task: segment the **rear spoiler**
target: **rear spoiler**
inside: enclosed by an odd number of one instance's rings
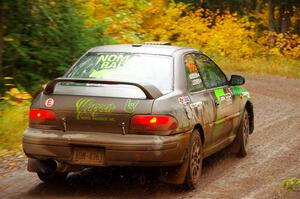
[[[53,93],[55,88],[56,84],[60,82],[66,82],[83,83],[98,84],[102,84],[119,85],[117,84],[129,85],[137,87],[143,91],[147,98],[148,99],[155,99],[160,97],[163,95],[160,91],[159,89],[152,85],[147,83],[135,83],[131,82],[115,81],[99,80],[95,79],[75,78],[58,78],[49,82],[46,86],[43,93],[47,95]]]

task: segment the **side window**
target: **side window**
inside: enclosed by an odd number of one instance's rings
[[[185,56],[184,59],[186,71],[187,80],[189,88],[192,91],[197,91],[205,88],[202,81],[198,70],[197,67],[194,55],[193,54],[189,54]]]
[[[196,60],[197,65],[204,82],[205,86],[208,88],[218,87],[223,86],[227,84],[227,79],[225,75],[217,65],[210,59],[207,56],[203,55],[197,55]]]

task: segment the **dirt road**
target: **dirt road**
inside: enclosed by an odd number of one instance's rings
[[[255,130],[250,139],[248,154],[247,158],[239,159],[234,156],[224,152],[220,152],[205,160],[202,179],[197,189],[189,192],[184,190],[177,186],[167,185],[157,182],[150,183],[146,180],[146,185],[141,185],[138,176],[135,171],[124,171],[108,172],[90,170],[80,173],[70,175],[64,184],[48,185],[41,183],[34,174],[27,172],[25,166],[9,174],[4,177],[0,178],[0,198],[61,198],[65,199],[70,198],[210,198],[241,198],[245,199],[260,198],[277,198],[279,194],[276,194],[283,179],[293,177],[300,177],[300,80],[294,80],[276,77],[254,76],[246,76],[247,84],[244,86],[249,89],[251,93],[255,109]],[[300,192],[294,192],[286,197],[290,198],[300,198]]]

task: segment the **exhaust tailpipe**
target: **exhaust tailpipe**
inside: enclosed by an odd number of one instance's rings
[[[70,165],[56,161],[55,160],[56,166],[55,171],[58,172],[68,172],[70,169]]]
[[[56,172],[66,172],[70,171],[70,165],[53,160],[42,161],[37,159],[29,158],[28,161],[27,170],[30,172],[39,172],[43,173]]]

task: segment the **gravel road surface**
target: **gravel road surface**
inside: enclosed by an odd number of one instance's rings
[[[194,191],[186,191],[178,186],[168,185],[154,181],[140,179],[140,172],[133,169],[88,170],[83,172],[69,175],[67,181],[61,184],[49,185],[40,182],[35,174],[27,172],[25,164],[5,175],[0,177],[0,199],[11,198],[59,198],[64,199],[73,198],[186,198],[228,199],[239,198],[247,199],[258,198],[300,198],[300,192],[283,193],[279,191],[282,180],[293,177],[300,178],[300,80],[288,79],[279,77],[252,75],[246,75],[246,88],[250,91],[255,110],[255,131],[250,137],[247,157],[241,159],[225,152],[219,152],[205,160],[201,182]]]

